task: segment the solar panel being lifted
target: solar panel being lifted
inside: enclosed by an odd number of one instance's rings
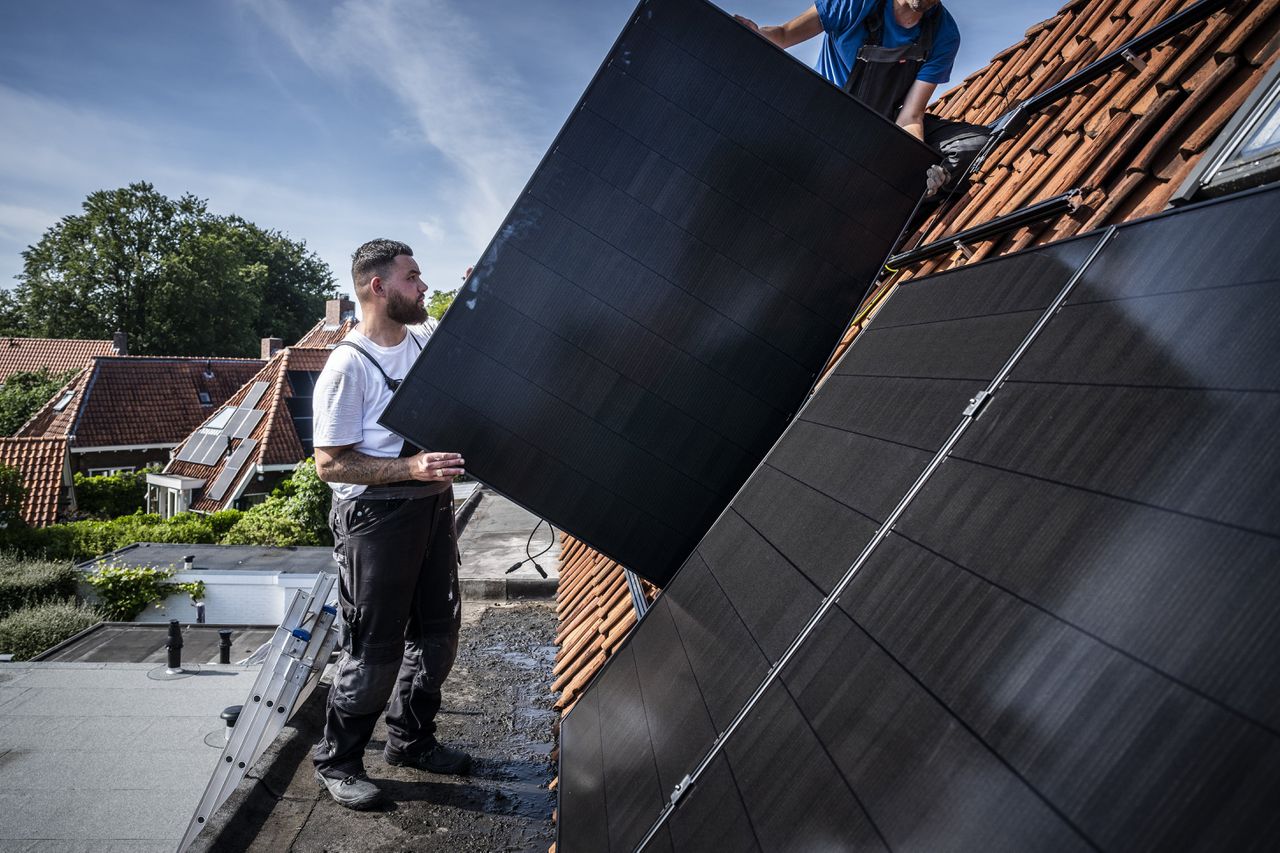
[[[463,452],[470,473],[652,581],[664,585],[777,438],[800,405],[922,192],[923,175],[935,156],[926,148],[703,0],[649,0],[635,14],[382,418],[384,423],[422,447]]]
[[[1280,404],[1280,190],[1271,188],[906,284],[889,301],[562,724],[560,850],[705,850],[733,838],[732,849],[1276,849],[1280,841],[1280,461],[1274,439]]]

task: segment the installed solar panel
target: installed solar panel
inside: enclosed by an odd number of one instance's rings
[[[1172,849],[1270,849],[1280,843],[1280,552],[1280,457],[1273,452],[1280,393],[1280,190],[1269,190],[1127,225],[1098,242],[1097,235],[919,281],[900,288],[698,548],[707,563],[684,568],[578,705],[610,685],[613,706],[642,709],[652,742],[628,742],[656,769],[637,772],[638,806],[662,809],[682,768],[697,779],[651,831],[649,850],[707,850],[706,838],[745,837],[734,849]],[[627,778],[606,777],[602,798],[592,792],[600,777],[575,766],[581,745],[596,738],[590,766],[631,767],[635,756],[610,756],[616,724],[603,713],[577,718],[577,705],[564,721],[560,838],[569,853],[602,831],[614,850],[636,847],[633,831],[617,836],[592,811],[624,807]],[[1014,355],[1005,381],[974,418],[960,416],[958,387]],[[788,612],[801,574],[815,587],[809,602],[841,585],[839,596],[810,622]],[[647,685],[647,669],[696,686],[705,707]],[[723,740],[699,749],[673,733],[678,725],[705,736],[708,715]],[[795,485],[784,501],[760,490],[777,468]],[[1070,277],[1072,285],[1060,309],[1036,304]],[[859,529],[822,509],[832,501],[864,519]],[[851,437],[832,443],[813,429],[823,424],[848,430]],[[609,672],[623,665],[637,673],[635,689]],[[1003,321],[1025,311],[1035,324],[1005,329]],[[656,798],[643,781],[655,771],[664,789]],[[1059,269],[1048,286],[1037,269]]]
[[[265,415],[265,411],[254,409],[240,409],[228,425],[225,431],[230,439],[242,439],[247,438],[261,421]]]
[[[988,384],[1099,243],[1096,234],[1002,261],[999,276],[991,275],[992,264],[980,264],[901,288],[863,333],[681,569],[626,648],[640,673],[652,673],[658,686],[630,696],[632,704],[643,709],[649,739],[639,745],[650,766],[669,767],[657,791],[641,780],[618,780],[605,786],[606,802],[577,790],[573,776],[562,779],[560,834],[567,850],[588,848],[575,837],[581,821],[586,839],[598,832],[596,815],[636,809],[652,817],[735,716],[956,426],[969,399]],[[563,721],[565,767],[576,761],[573,744],[591,740],[578,726],[594,727],[604,765],[624,761],[609,718],[578,720],[576,710]],[[628,849],[641,839],[641,833],[612,834],[616,847]],[[777,849],[760,837],[762,850]],[[832,807],[831,817],[849,810]],[[672,826],[678,844],[683,832]]]
[[[243,439],[232,453],[223,469],[211,485],[207,488],[205,496],[213,500],[221,500],[226,491],[240,474],[245,462],[256,447],[257,442],[252,439]]]
[[[421,447],[462,451],[472,474],[658,584],[665,584],[796,412],[920,195],[932,152],[702,0],[654,0],[642,3],[386,412],[382,421]]]
[[[244,399],[238,404],[238,408],[248,410],[253,409],[261,399],[270,384],[264,381],[256,381],[251,386]]]

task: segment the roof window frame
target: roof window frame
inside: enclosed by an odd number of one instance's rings
[[[1264,122],[1274,123],[1280,120],[1280,63],[1276,63],[1266,74],[1207,149],[1196,166],[1170,198],[1170,207],[1230,194],[1280,179],[1280,134],[1273,144],[1251,156],[1241,158],[1240,150],[1263,126]]]

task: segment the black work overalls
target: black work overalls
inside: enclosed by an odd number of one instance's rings
[[[941,17],[940,6],[925,14],[920,24],[921,30],[916,42],[892,48],[882,47],[885,10],[883,5],[870,13],[865,21],[868,32],[866,40],[860,48],[843,90],[891,121],[896,120],[909,90],[930,54]]]

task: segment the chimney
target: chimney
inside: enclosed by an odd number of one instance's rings
[[[124,356],[128,354],[128,337],[126,332],[122,331],[116,331],[113,336],[113,350],[116,355]]]
[[[354,318],[354,312],[355,306],[347,294],[342,294],[338,298],[327,300],[326,305],[325,324],[326,328],[335,328],[345,321]]]
[[[261,338],[261,360],[268,360],[283,347],[283,340],[278,337]]]

